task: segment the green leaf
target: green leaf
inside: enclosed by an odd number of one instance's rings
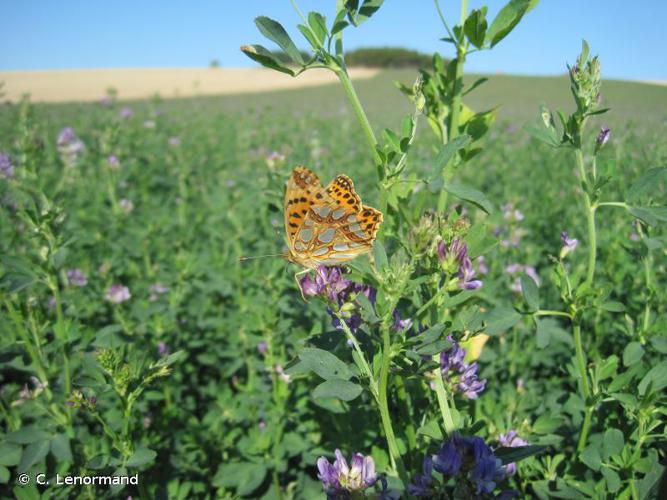
[[[463,134],[449,141],[444,145],[442,147],[434,161],[434,166],[439,173],[449,162],[454,155],[461,149],[467,146],[473,140],[469,135]]]
[[[358,26],[364,22],[369,18],[380,8],[384,1],[385,0],[363,0],[360,6],[360,0],[345,0],[344,5],[347,11],[349,20],[354,26]]]
[[[9,482],[10,476],[10,470],[5,467],[1,465],[0,466],[0,484],[6,484]]]
[[[464,184],[446,184],[442,187],[448,192],[454,196],[465,201],[472,203],[480,208],[488,214],[492,214],[494,212],[494,208],[491,203],[481,191]]]
[[[266,466],[260,463],[246,463],[224,463],[220,465],[216,474],[213,480],[213,485],[217,487],[229,487],[236,488],[236,493],[241,496],[250,494],[262,484],[268,472]]]
[[[489,335],[497,335],[507,330],[512,327],[520,321],[521,315],[512,308],[507,306],[499,306],[487,313],[484,319],[486,326],[486,333]]]
[[[288,34],[280,23],[272,19],[265,16],[260,16],[255,19],[255,23],[262,34],[275,43],[291,58],[291,60],[303,66],[304,62],[300,52]]]
[[[621,485],[621,481],[620,477],[617,472],[612,469],[606,467],[602,467],[601,472],[605,479],[607,486],[608,490],[612,493],[616,492],[620,489]]]
[[[600,367],[599,366],[598,380],[601,381],[611,377],[615,376],[618,366],[619,359],[617,355],[612,355],[603,361],[602,360]]]
[[[48,441],[51,437],[50,433],[47,432],[34,425],[29,425],[10,433],[5,436],[6,441],[19,444],[28,444],[40,441]]]
[[[553,147],[559,147],[561,144],[556,129],[551,127],[546,127],[542,124],[534,123],[531,122],[524,125],[523,129],[535,138]]]
[[[654,226],[661,222],[667,222],[667,206],[652,206],[650,207],[629,207],[628,210],[632,215],[650,225]]]
[[[639,395],[644,395],[650,383],[653,391],[658,392],[667,386],[667,362],[663,361],[649,370],[640,382],[638,386]]]
[[[584,449],[580,455],[580,460],[588,467],[592,470],[596,471],[600,470],[602,460],[599,452],[596,446],[590,445]]]
[[[624,438],[623,434],[619,429],[609,428],[605,432],[602,444],[603,453],[602,457],[606,462],[611,456],[620,454],[624,446]]]
[[[144,447],[140,447],[130,456],[126,464],[127,467],[139,467],[153,462],[157,454],[156,452],[148,448]]]
[[[536,420],[533,424],[531,428],[532,432],[539,434],[551,434],[557,429],[564,423],[564,419],[559,416],[553,416],[550,414],[541,414]]]
[[[536,345],[538,349],[543,349],[547,347],[550,343],[551,335],[551,330],[549,327],[549,323],[536,317],[535,316],[536,330]]]
[[[652,496],[651,494],[654,490],[665,473],[666,467],[655,461],[650,470],[639,483],[638,487],[640,500],[646,499]],[[655,494],[654,498],[658,498]]]
[[[464,96],[468,94],[473,91],[473,90],[487,81],[488,81],[488,78],[484,77],[478,79],[464,91],[462,95]]]
[[[502,39],[508,35],[519,22],[525,13],[538,2],[530,0],[510,0],[510,2],[501,9],[491,24],[486,34],[486,42],[492,47],[499,43]]]
[[[56,434],[51,440],[50,448],[53,456],[59,461],[72,461],[73,457],[68,436],[64,434]]]
[[[22,447],[17,444],[6,442],[2,442],[4,443],[0,443],[0,466],[13,466],[17,465],[20,461],[22,454]]]
[[[334,398],[346,401],[350,401],[358,397],[362,391],[362,387],[359,385],[343,379],[329,379],[317,386],[312,393],[314,398]]]
[[[328,351],[316,348],[304,348],[298,354],[299,357],[306,366],[322,378],[326,380],[335,379],[343,379],[348,380],[353,376],[352,372],[344,362]]]
[[[443,434],[439,424],[439,419],[433,419],[420,427],[417,431],[418,435],[419,434],[425,435],[432,438],[436,440],[440,440],[443,438]]]
[[[607,311],[612,312],[624,312],[625,310],[625,306],[621,302],[615,301],[606,301],[600,305],[600,308]]]
[[[487,27],[486,12],[486,6],[481,9],[477,9],[473,10],[465,21],[464,26],[464,32],[470,43],[477,48],[481,48],[484,44]]]
[[[380,241],[376,240],[373,245],[373,251],[376,269],[380,272],[387,266],[388,262],[387,254],[383,245]]]
[[[661,182],[667,182],[667,168],[662,167],[660,168],[653,168],[648,170],[642,174],[633,182],[626,195],[626,200],[630,202],[639,201],[643,196],[652,194],[660,189]]]
[[[494,453],[502,462],[504,464],[514,463],[539,453],[547,449],[547,446],[533,445],[517,447],[501,447],[495,450]]]
[[[247,56],[265,67],[284,73],[288,74],[291,76],[295,76],[294,71],[280,64],[273,54],[264,47],[260,45],[245,45],[241,47],[241,51]]]
[[[308,23],[311,29],[314,33],[320,43],[320,45],[324,44],[328,32],[326,26],[326,20],[320,13],[316,12],[309,12],[308,17]]]
[[[24,473],[34,465],[44,459],[48,453],[50,448],[50,443],[47,439],[42,441],[34,442],[29,444],[24,448],[20,463],[18,464],[17,472]]]
[[[625,348],[623,354],[623,364],[628,367],[640,361],[644,354],[644,349],[640,342],[630,342]]]
[[[533,279],[526,274],[522,274],[520,278],[522,293],[530,312],[537,311],[540,305],[539,294],[539,289],[537,285]]]
[[[428,356],[432,356],[438,354],[451,348],[452,344],[447,340],[439,340],[432,343],[424,345],[416,349],[416,352],[421,355]]]

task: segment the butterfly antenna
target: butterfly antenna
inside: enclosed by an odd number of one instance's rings
[[[239,258],[239,262],[244,262],[250,260],[265,258],[274,257],[281,257],[284,255],[282,254],[266,254],[268,255],[254,256],[244,256]]]

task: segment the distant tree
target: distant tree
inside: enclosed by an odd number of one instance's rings
[[[209,64],[209,67],[212,68],[218,68],[220,67],[220,63],[218,59],[212,59]]]
[[[421,67],[430,66],[432,57],[431,56],[417,51],[399,47],[364,47],[349,51],[345,54],[345,59],[348,66],[358,66],[388,68],[407,67]]]

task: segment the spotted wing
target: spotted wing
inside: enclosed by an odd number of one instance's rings
[[[304,224],[297,232],[294,246],[311,268],[319,265],[333,265],[348,261],[371,250],[372,246],[383,218],[381,212],[371,207],[363,206],[351,180],[346,176],[340,175],[332,181],[321,198],[317,199],[308,212]]]
[[[323,199],[326,193],[317,176],[310,170],[304,167],[300,166],[294,169],[288,181],[285,194],[284,205],[284,219],[287,238],[289,246],[293,249],[295,240],[298,232],[302,226],[311,207],[319,199]]]

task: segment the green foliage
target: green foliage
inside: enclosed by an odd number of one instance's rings
[[[362,47],[345,52],[345,58],[347,65],[352,67],[356,66],[376,68],[402,68],[404,67],[417,68],[427,67],[430,63],[431,57],[418,51],[397,47]]]

